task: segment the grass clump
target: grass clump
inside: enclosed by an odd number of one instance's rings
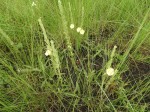
[[[111,1],[109,0],[94,0],[77,0],[73,1],[65,0],[44,0],[30,1],[8,0],[0,3],[0,69],[0,112],[51,112],[55,111],[62,112],[114,112],[147,112],[150,108],[149,94],[150,86],[149,76],[150,72],[150,54],[149,50],[150,46],[149,31],[150,26],[149,17],[149,1],[145,0],[126,0],[122,1],[116,0]]]

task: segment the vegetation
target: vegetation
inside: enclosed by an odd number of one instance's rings
[[[149,0],[35,0],[1,0],[0,5],[0,111],[3,112],[147,112],[150,108],[150,37],[150,16]]]

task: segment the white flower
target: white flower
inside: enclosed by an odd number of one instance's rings
[[[82,35],[86,32],[82,29],[80,31],[81,36]]]
[[[111,68],[106,69],[106,72],[108,76],[110,76],[114,75],[115,71],[114,69],[110,67]]]
[[[114,48],[116,49],[117,47],[115,44]]]
[[[46,57],[47,56],[51,55],[51,51],[49,50],[48,49],[45,53]]]
[[[32,2],[32,7],[37,5],[36,4],[35,2]]]
[[[71,24],[70,27],[72,29],[74,29],[74,24]]]
[[[81,28],[79,26],[77,29],[77,32],[80,32],[81,30]]]

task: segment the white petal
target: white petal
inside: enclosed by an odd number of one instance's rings
[[[45,55],[48,56],[48,54],[49,53],[45,52]]]
[[[79,26],[77,29],[77,32],[80,32],[81,28]]]
[[[82,29],[80,31],[81,36],[82,35],[86,32]]]
[[[74,24],[71,24],[70,27],[72,29],[74,29]]]
[[[32,6],[36,6],[35,2],[32,2]]]
[[[117,47],[115,44],[114,48],[116,49]]]
[[[115,71],[114,69],[110,67],[111,68],[106,69],[106,72],[108,76],[110,76],[114,75]]]
[[[51,51],[49,50],[48,49],[45,53],[46,57],[47,56],[51,55]]]

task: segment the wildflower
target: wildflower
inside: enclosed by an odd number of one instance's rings
[[[46,57],[47,56],[51,55],[51,51],[49,50],[48,49],[45,53]]]
[[[115,49],[118,47],[115,45],[114,48]]]
[[[82,30],[79,26],[77,29],[77,32],[80,32]]]
[[[72,29],[74,29],[74,24],[71,24],[70,27]]]
[[[37,5],[36,4],[35,2],[32,2],[32,7]]]
[[[71,49],[71,47],[72,46],[68,45],[68,48]]]
[[[80,31],[81,36],[82,35],[86,32],[82,29]]]
[[[106,72],[108,76],[110,76],[114,75],[115,71],[114,69],[110,67],[111,68],[106,69]]]

